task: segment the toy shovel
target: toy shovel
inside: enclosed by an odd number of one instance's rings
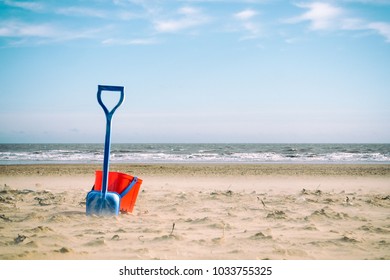
[[[120,206],[120,197],[118,193],[114,192],[108,192],[109,159],[110,153],[111,131],[111,121],[114,113],[117,108],[121,105],[124,100],[124,87],[120,86],[116,86],[98,85],[97,99],[104,111],[106,116],[106,130],[104,151],[103,174],[102,188],[101,191],[92,190],[87,194],[86,201],[86,211],[87,215],[118,215]],[[103,91],[108,91],[119,92],[120,94],[119,102],[109,111],[103,102],[101,96]]]

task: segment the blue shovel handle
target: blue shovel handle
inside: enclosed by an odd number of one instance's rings
[[[106,131],[105,140],[104,155],[103,170],[102,193],[103,199],[105,199],[108,188],[109,161],[110,150],[111,134],[111,123],[112,117],[117,108],[123,103],[124,99],[124,87],[118,86],[98,85],[98,89],[97,96],[98,102],[104,110],[106,117]],[[120,92],[120,99],[115,107],[109,111],[103,102],[101,96],[103,91],[109,91]]]

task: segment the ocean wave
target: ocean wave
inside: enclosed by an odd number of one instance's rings
[[[334,147],[327,145],[295,145],[289,146],[257,144],[182,144],[157,144],[153,145],[137,144],[119,144],[111,149],[110,161],[120,163],[151,163],[155,162],[164,163],[187,162],[232,163],[236,162],[241,163],[390,163],[390,145],[360,145],[356,147],[335,145]],[[63,163],[99,163],[103,161],[103,155],[104,151],[101,145],[97,145],[75,144],[44,146],[40,147],[35,143],[33,150],[29,145],[24,147],[19,146],[15,147],[8,145],[0,144],[0,164]]]

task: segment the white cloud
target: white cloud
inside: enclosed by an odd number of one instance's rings
[[[85,7],[67,7],[63,8],[59,8],[57,11],[58,14],[61,14],[69,16],[83,16],[92,17],[103,18],[107,17],[107,13],[105,11],[91,8]]]
[[[340,28],[344,30],[359,30],[364,29],[367,23],[361,19],[357,18],[344,18],[341,23]]]
[[[262,33],[262,29],[260,23],[254,20],[254,19],[259,13],[255,10],[249,9],[247,9],[233,14],[233,18],[238,21],[238,26],[236,31],[243,32],[244,34],[240,39],[240,41],[258,38]]]
[[[188,15],[188,16],[195,15],[201,12],[197,9],[192,7],[183,7],[178,10],[178,12],[179,14]]]
[[[5,5],[7,5],[8,6],[20,8],[32,11],[39,11],[43,10],[44,6],[40,3],[32,2],[26,2],[16,1],[7,0],[3,1]]]
[[[7,22],[2,22],[0,30],[0,36],[5,37],[51,37],[56,36],[57,32],[52,26],[45,24],[30,24],[22,22],[16,21],[9,21]]]
[[[383,5],[390,4],[390,0],[342,0],[345,2],[355,3],[372,4],[380,5],[385,4]]]
[[[390,23],[384,22],[372,22],[359,18],[347,17],[347,11],[343,9],[328,3],[316,2],[303,4],[296,4],[296,6],[309,10],[308,11],[296,17],[289,18],[284,22],[292,24],[308,21],[310,22],[310,28],[313,30],[343,30],[359,32],[360,31],[373,31],[385,38],[387,42],[390,42]]]
[[[103,40],[102,43],[104,45],[111,45],[109,46],[118,45],[124,45],[122,46],[129,45],[151,45],[158,44],[158,42],[157,40],[153,38],[149,38],[127,39],[114,39],[110,38],[110,39]]]
[[[390,43],[390,23],[380,22],[372,22],[367,25],[368,29],[374,30],[375,31],[384,37],[385,37],[386,41]]]
[[[251,34],[242,38],[243,40],[248,39],[253,39],[258,37],[261,33],[261,28],[259,24],[252,22],[246,22],[242,25],[244,29],[245,30]]]
[[[272,1],[274,0],[180,0],[183,2],[188,2],[207,3],[227,3],[225,4],[234,3],[238,3],[242,4],[243,3],[258,4],[262,4],[267,3]],[[385,0],[384,0],[382,1],[387,1]]]
[[[304,13],[299,16],[287,19],[286,22],[291,23],[297,23],[306,21],[310,21],[310,28],[313,30],[323,30],[335,28],[340,18],[344,13],[343,9],[332,5],[328,3],[318,2],[312,2],[314,3],[298,4],[295,5],[301,8],[308,9],[308,11]]]
[[[210,19],[199,10],[195,8],[191,7],[181,7],[177,12],[181,17],[177,19],[159,20],[154,21],[154,28],[159,32],[176,32],[187,29],[202,25],[210,21]]]
[[[249,9],[245,10],[244,10],[235,14],[234,15],[235,18],[239,20],[248,20],[252,18],[258,14],[255,10]]]
[[[5,37],[9,38],[13,40],[17,39],[19,41],[15,41],[11,44],[30,44],[32,43],[39,44],[51,42],[62,42],[75,40],[79,39],[90,38],[94,38],[104,31],[106,31],[106,28],[102,28],[79,30],[71,30],[48,24],[34,24],[18,21],[8,21],[4,22],[0,22],[0,37]]]
[[[387,42],[390,42],[390,23],[382,22],[368,22],[361,19],[355,18],[347,18],[342,21],[341,29],[345,30],[358,31],[373,31],[382,36],[386,39]]]

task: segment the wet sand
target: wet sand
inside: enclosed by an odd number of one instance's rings
[[[390,165],[361,165],[239,164],[154,164],[145,165],[111,164],[111,171],[118,171],[138,176],[144,180],[133,213],[125,213],[115,217],[85,216],[85,196],[94,183],[94,173],[101,165],[4,165],[0,166],[0,259],[234,259],[390,259]]]

